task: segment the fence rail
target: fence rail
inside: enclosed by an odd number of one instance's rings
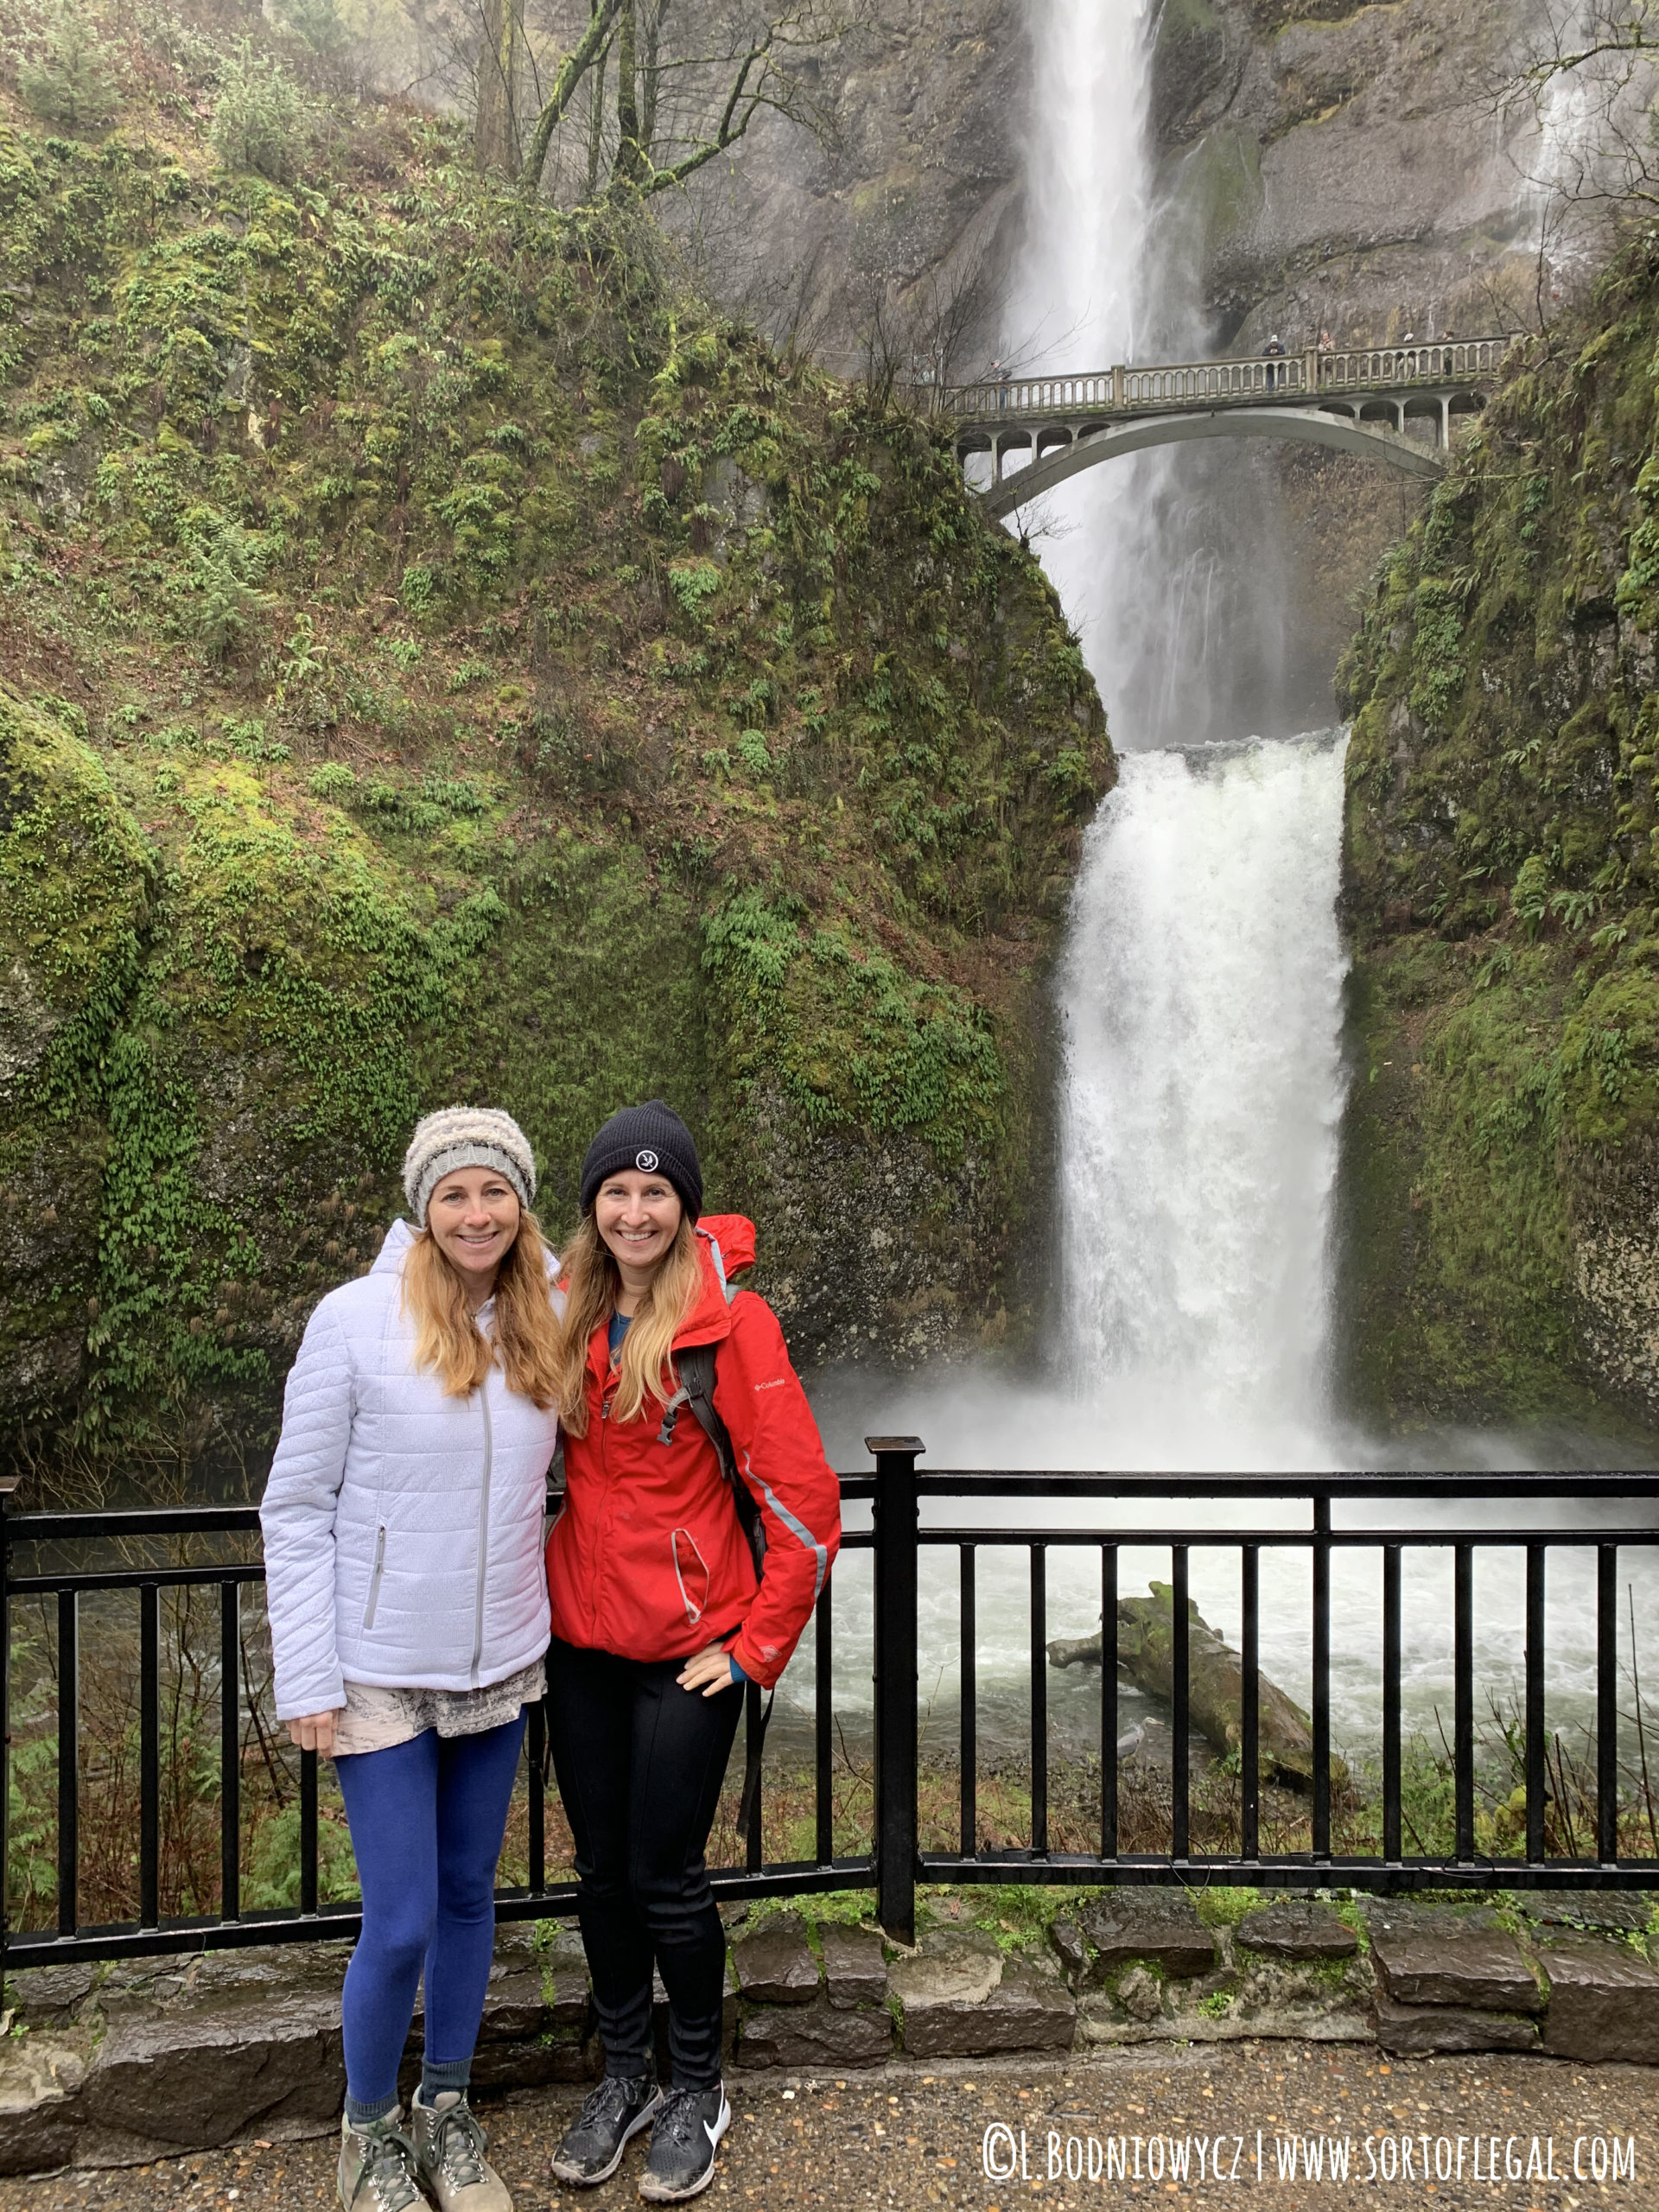
[[[1002,416],[1044,417],[1100,416],[1300,398],[1306,401],[1325,394],[1389,393],[1490,383],[1520,339],[1512,335],[1484,340],[1238,357],[1210,361],[1115,367],[1081,374],[994,379],[962,385],[924,388],[934,412],[970,421]]]
[[[901,1937],[912,1932],[918,1880],[1121,1884],[1230,1880],[1280,1888],[1341,1885],[1383,1891],[1436,1887],[1659,1888],[1659,1859],[1620,1851],[1618,1643],[1621,1549],[1659,1547],[1659,1474],[1291,1475],[918,1470],[919,1439],[872,1438],[875,1473],[841,1477],[843,1501],[873,1505],[873,1527],[847,1532],[844,1550],[873,1554],[874,1814],[871,1851],[836,1856],[834,1821],[836,1608],[833,1580],[819,1599],[813,1630],[813,1856],[802,1861],[764,1861],[760,1818],[750,1823],[745,1864],[715,1870],[715,1889],[728,1897],[874,1885],[882,1923]],[[15,1513],[13,1483],[0,1480],[0,1850],[8,1877],[0,1967],[349,1936],[359,1924],[356,1908],[320,1896],[317,1755],[299,1755],[296,1905],[243,1910],[241,1766],[247,1669],[244,1597],[264,1576],[257,1559],[110,1560],[111,1550],[244,1539],[257,1533],[253,1508],[209,1506],[81,1515]],[[1050,1848],[1049,1555],[1095,1549],[1103,1624],[1116,1624],[1122,1552],[1150,1548],[1170,1553],[1171,1624],[1187,1623],[1193,1550],[1236,1552],[1241,1630],[1236,1850],[1192,1849],[1191,1631],[1171,1635],[1169,1849],[1121,1851],[1117,1669],[1103,1664],[1098,1723],[1098,1850]],[[162,1592],[218,1588],[219,1911],[168,1920],[162,1914]],[[81,1599],[105,1592],[132,1592],[137,1603],[137,1918],[118,1926],[82,1923]],[[978,1683],[980,1554],[1011,1547],[1028,1554],[1030,1843],[990,1851],[981,1841]],[[1452,1845],[1444,1852],[1402,1851],[1402,1560],[1423,1548],[1452,1553]],[[1332,1562],[1356,1548],[1381,1554],[1381,1847],[1367,1853],[1334,1848],[1332,1718]],[[11,1926],[13,1609],[21,1599],[56,1603],[56,1929]],[[1286,1548],[1308,1554],[1312,1761],[1305,1850],[1264,1850],[1261,1706],[1262,1559]],[[1593,1850],[1551,1854],[1547,1829],[1552,1786],[1546,1719],[1546,1599],[1548,1554],[1590,1550],[1595,1556]],[[1524,1560],[1523,1615],[1511,1625],[1523,1673],[1524,1839],[1519,1855],[1478,1851],[1474,1561],[1490,1549]],[[918,1811],[918,1577],[924,1554],[956,1554],[960,1702],[958,1848],[923,1850]],[[1173,1511],[1159,1525],[948,1526],[923,1522],[923,1503],[1128,1502],[1257,1501],[1279,1510],[1249,1529],[1208,1524]],[[541,1712],[532,1708],[527,1742],[528,1881],[498,1897],[502,1917],[537,1917],[573,1909],[574,1883],[548,1868]],[[1335,1525],[1332,1508],[1402,1505],[1451,1499],[1467,1510],[1465,1527]],[[1564,1526],[1496,1526],[1502,1501],[1544,1502],[1570,1516]],[[1583,1525],[1585,1507],[1615,1502],[1626,1525]],[[760,1693],[746,1693],[749,1739],[760,1729]]]

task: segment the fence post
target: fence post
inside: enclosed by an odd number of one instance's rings
[[[868,1437],[865,1445],[876,1459],[876,1490],[874,1506],[875,1782],[875,1840],[879,1922],[893,1940],[910,1946],[915,1941],[915,1881],[918,1861],[918,1510],[915,1461],[925,1446],[918,1436]]]
[[[10,1925],[9,1904],[10,1900],[9,1818],[10,1738],[10,1539],[5,1522],[9,1504],[17,1487],[16,1477],[0,1477],[0,2013],[5,2010],[7,1942]]]

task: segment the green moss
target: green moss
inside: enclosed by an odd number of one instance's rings
[[[1618,1218],[1627,1164],[1643,1157],[1659,1113],[1659,1000],[1654,969],[1656,690],[1641,629],[1659,609],[1649,510],[1659,492],[1654,274],[1645,244],[1624,254],[1588,308],[1521,358],[1409,536],[1387,563],[1341,678],[1352,716],[1344,874],[1357,951],[1351,1046],[1357,1077],[1349,1117],[1344,1201],[1347,1363],[1357,1404],[1393,1416],[1593,1417],[1603,1392],[1588,1345],[1578,1274],[1585,1224]]]
[[[59,1249],[0,1319],[0,1395],[47,1465],[256,1481],[283,1370],[315,1296],[372,1258],[412,1117],[449,1096],[499,1100],[531,1132],[556,1233],[575,1211],[575,1167],[594,1125],[628,1097],[664,1096],[700,1128],[712,1198],[758,1213],[761,1242],[800,1276],[845,1277],[817,1248],[843,1224],[791,1217],[772,1173],[820,1141],[906,1152],[909,1224],[939,1222],[938,1300],[971,1325],[1001,1313],[1006,1261],[1034,1173],[1040,967],[1090,812],[1114,772],[1097,699],[1051,589],[1018,546],[972,511],[950,453],[924,426],[771,351],[685,289],[662,237],[633,210],[555,212],[473,178],[454,127],[365,106],[318,142],[303,183],[202,171],[183,63],[157,48],[141,99],[99,147],[18,134],[0,138],[0,603],[27,665],[75,660],[79,721],[0,700],[0,932],[29,979],[8,1023],[0,1211],[56,1157]]]

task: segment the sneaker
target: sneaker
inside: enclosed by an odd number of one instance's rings
[[[653,2202],[674,2202],[694,2196],[707,2188],[714,2177],[715,2148],[730,2124],[731,2112],[721,2083],[707,2091],[671,2088],[664,2094],[653,2126],[646,2166],[639,2183],[640,2197]]]
[[[442,2212],[512,2212],[512,2202],[507,2188],[486,2159],[487,2136],[470,2109],[465,2095],[452,2090],[441,2092],[431,2107],[423,2104],[418,2089],[411,2103],[410,2128],[420,2177]]]
[[[415,2147],[397,2126],[402,2110],[398,2107],[381,2120],[357,2127],[343,2117],[337,2181],[339,2197],[345,2212],[410,2212],[410,2208],[425,2207],[427,2201],[417,2183]]]
[[[550,2170],[556,2179],[578,2187],[601,2183],[617,2171],[628,2140],[649,2123],[660,2105],[660,2093],[650,2070],[632,2078],[607,2075],[587,2097],[578,2119],[566,2133],[553,2156]]]

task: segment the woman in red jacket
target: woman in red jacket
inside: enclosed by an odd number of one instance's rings
[[[615,1114],[592,1142],[582,1166],[581,1223],[568,1247],[560,1414],[565,1439],[566,1497],[546,1551],[553,1636],[548,1660],[550,1735],[555,1770],[575,1840],[581,1924],[605,2052],[606,2073],[553,2158],[554,2175],[577,2186],[601,2183],[617,2170],[628,2139],[650,2122],[652,2136],[639,2193],[651,2202],[678,2202],[707,2188],[729,2115],[720,2075],[725,1942],[703,1857],[742,1703],[737,1685],[776,1683],[810,1616],[839,1546],[839,1492],[776,1319],[764,1300],[730,1281],[753,1260],[753,1228],[740,1216],[699,1220],[702,1179],[691,1134],[669,1108],[654,1102]],[[735,1471],[765,1531],[764,1570],[759,1573],[734,1491],[675,1361],[696,1347],[713,1347],[712,1405],[728,1434]],[[653,1958],[668,1996],[671,2085],[660,2092],[653,2076],[651,2037]]]

